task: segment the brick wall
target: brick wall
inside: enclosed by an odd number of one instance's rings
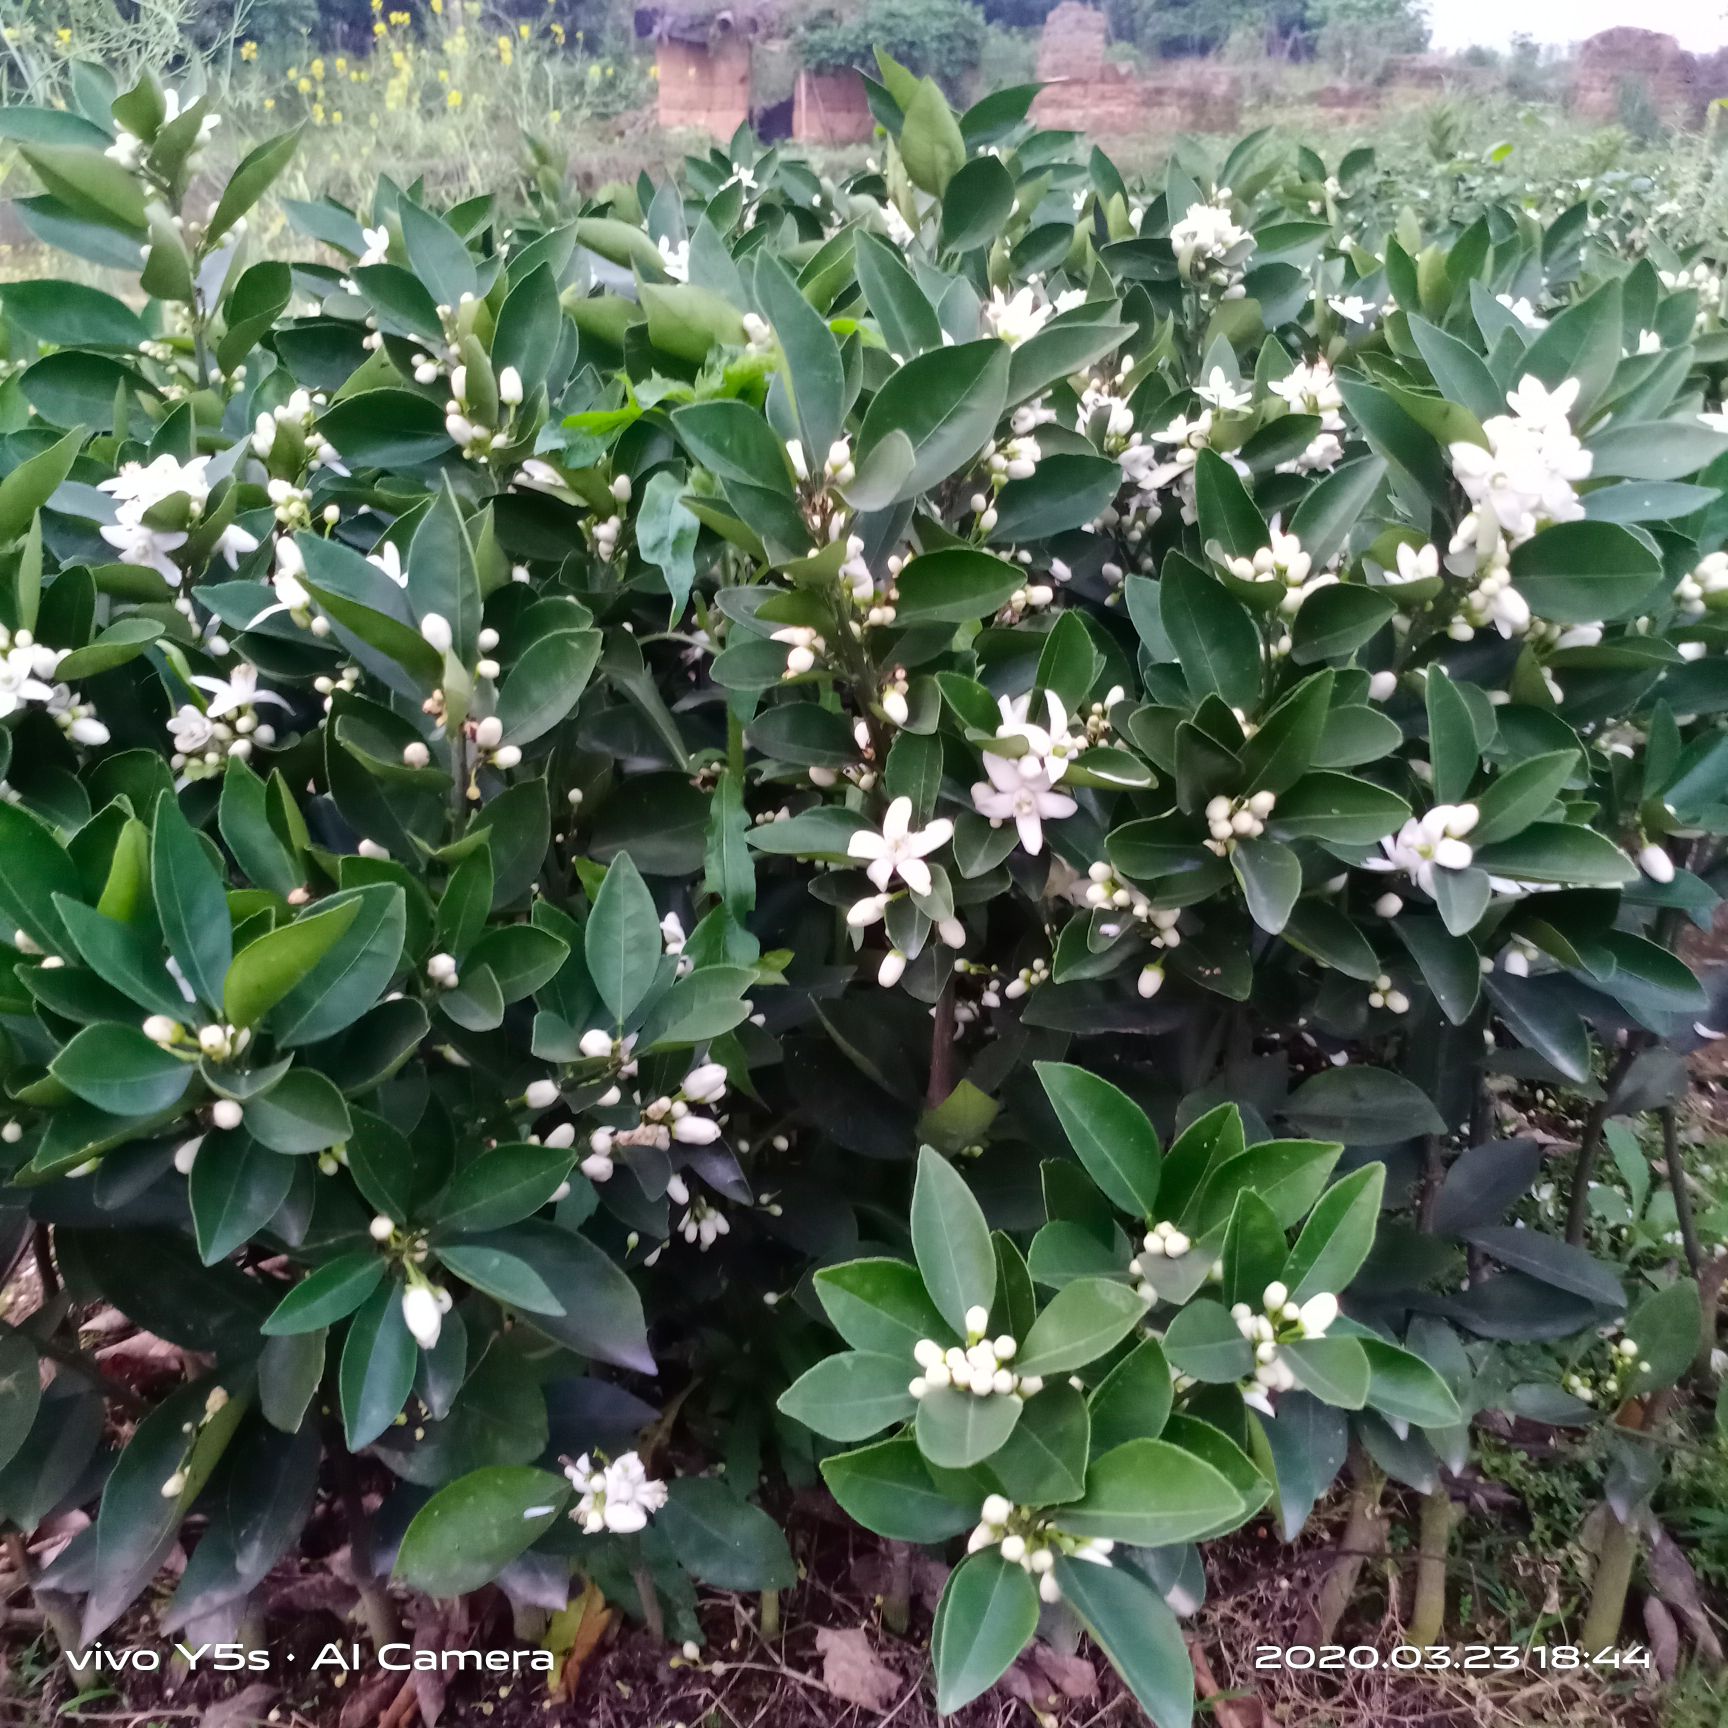
[[[664,38],[657,44],[658,88],[658,121],[664,128],[700,131],[719,139],[728,138],[751,114],[751,59],[749,41],[737,35],[723,35],[706,44]]]
[[[800,71],[795,88],[791,137],[798,142],[825,145],[843,145],[866,141],[871,137],[874,125],[862,81],[855,71],[824,73]]]

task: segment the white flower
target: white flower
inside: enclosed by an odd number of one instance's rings
[[[1203,385],[1194,386],[1194,395],[1221,411],[1231,411],[1247,407],[1252,400],[1252,392],[1232,382],[1221,367],[1214,367]]]
[[[205,675],[194,675],[190,682],[210,694],[205,713],[212,719],[220,719],[240,712],[259,703],[269,703],[286,709],[289,705],[287,701],[275,693],[258,688],[258,669],[249,663],[241,662],[236,665],[227,679]]]
[[[1328,298],[1328,305],[1339,317],[1352,324],[1367,325],[1378,315],[1379,308],[1374,303],[1356,295],[1332,296]]]
[[[1396,547],[1396,575],[1386,571],[1386,580],[1389,585],[1415,582],[1434,578],[1439,575],[1439,552],[1432,544],[1423,544],[1419,549],[1401,541]]]
[[[971,790],[975,809],[997,826],[1010,819],[1016,823],[1023,848],[1033,856],[1042,850],[1042,822],[1072,816],[1078,807],[1073,797],[1054,791],[1042,773],[1029,778],[1022,774],[1017,761],[986,753],[982,759],[987,781],[974,784]]]
[[[1472,831],[1479,817],[1475,804],[1436,806],[1421,817],[1408,820],[1397,834],[1380,841],[1387,856],[1384,860],[1365,860],[1363,867],[1372,870],[1402,870],[1428,894],[1433,894],[1436,869],[1461,870],[1471,866],[1474,853],[1464,837]]]
[[[666,1484],[649,1478],[638,1453],[628,1452],[602,1466],[585,1454],[564,1470],[569,1481],[584,1492],[571,1515],[588,1535],[607,1531],[632,1535],[646,1528],[650,1515],[663,1507],[667,1500]]]
[[[954,825],[946,818],[936,818],[920,832],[911,830],[912,800],[904,796],[893,800],[884,816],[881,832],[861,831],[853,834],[848,841],[848,856],[867,860],[866,873],[878,890],[886,890],[896,874],[914,894],[929,895],[933,879],[924,858],[950,840]]]
[[[1012,347],[1017,347],[1039,332],[1052,315],[1055,309],[1049,302],[1041,301],[1035,288],[1027,284],[1010,296],[1005,296],[1001,289],[993,289],[990,301],[982,307],[982,314],[986,328],[995,336]]]
[[[1320,416],[1323,430],[1335,434],[1343,430],[1342,399],[1332,368],[1323,357],[1311,363],[1298,362],[1287,375],[1270,383],[1271,392],[1282,399],[1291,412]]]
[[[117,550],[120,563],[155,569],[170,585],[179,586],[182,572],[168,555],[185,544],[188,537],[184,530],[167,531],[150,528],[142,522],[123,518],[115,524],[99,527],[100,536]]]
[[[664,234],[657,242],[662,267],[666,274],[675,281],[684,282],[688,280],[690,247],[688,239],[673,244]]]
[[[1046,690],[1044,696],[1046,725],[1039,725],[1029,718],[1034,694],[1030,691],[1016,698],[1002,697],[997,704],[1001,718],[995,735],[999,740],[1023,742],[1025,753],[1009,759],[1023,779],[1042,778],[1048,785],[1060,781],[1071,761],[1085,746],[1085,738],[1076,738],[1069,729],[1069,720],[1056,693]]]
[[[362,228],[364,248],[357,261],[357,267],[369,266],[385,262],[387,258],[390,238],[388,228],[382,224],[372,228]]]
[[[368,555],[367,562],[379,569],[399,587],[406,587],[407,573],[402,564],[400,550],[394,542],[386,541],[380,544],[372,554]]]

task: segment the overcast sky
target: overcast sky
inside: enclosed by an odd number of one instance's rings
[[[1728,4],[1723,0],[1591,0],[1428,0],[1434,47],[1453,50],[1474,44],[1501,47],[1520,32],[1544,42],[1563,43],[1580,40],[1608,27],[1630,25],[1664,31],[1677,37],[1683,46],[1698,52],[1728,46]]]

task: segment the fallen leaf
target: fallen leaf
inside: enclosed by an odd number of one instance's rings
[[[878,1712],[884,1711],[899,1695],[901,1688],[900,1678],[877,1657],[864,1629],[823,1629],[816,1631],[816,1642],[823,1659],[822,1681],[827,1690],[839,1700]]]
[[[1041,1642],[1034,1644],[1031,1654],[1033,1661],[1057,1691],[1070,1700],[1088,1700],[1096,1694],[1098,1685],[1097,1674],[1090,1662],[1078,1654],[1065,1654]]]
[[[586,1580],[581,1594],[571,1600],[568,1606],[552,1616],[543,1645],[561,1660],[547,1688],[552,1697],[567,1700],[574,1698],[584,1665],[604,1637],[615,1616],[592,1580]]]
[[[250,1728],[265,1721],[270,1707],[279,1690],[271,1683],[260,1682],[249,1686],[234,1695],[205,1707],[201,1718],[202,1728]]]

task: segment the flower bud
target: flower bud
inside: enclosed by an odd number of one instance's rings
[[[443,1314],[436,1296],[428,1286],[413,1284],[404,1289],[401,1300],[402,1315],[409,1331],[421,1349],[430,1350],[437,1344],[442,1328]]]
[[[528,1108],[539,1111],[549,1109],[559,1100],[559,1089],[557,1083],[553,1079],[545,1078],[531,1083],[525,1092],[524,1100]]]

